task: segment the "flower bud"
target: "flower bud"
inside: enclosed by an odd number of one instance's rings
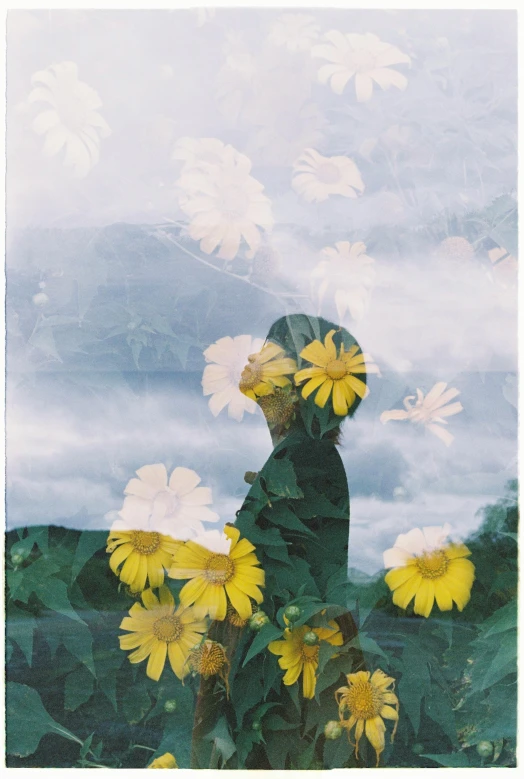
[[[303,643],[309,646],[316,646],[319,642],[319,637],[314,631],[310,630],[303,636]]]
[[[255,731],[260,731],[262,728],[260,721],[254,721],[252,724],[252,730]]]
[[[423,744],[417,742],[417,743],[413,744],[412,749],[413,754],[417,755],[421,755],[425,750],[425,748]]]
[[[481,758],[487,758],[492,754],[493,750],[493,744],[489,741],[481,741],[476,745],[477,752]]]
[[[284,616],[289,622],[293,623],[297,621],[300,617],[302,613],[300,607],[295,605],[291,605],[286,608],[284,612]]]
[[[249,626],[252,630],[257,631],[261,629],[264,625],[269,623],[269,618],[265,612],[259,609],[249,620]]]
[[[175,711],[177,707],[177,703],[175,699],[168,699],[164,704],[164,711],[167,713],[171,713]]]
[[[16,566],[21,565],[24,561],[24,556],[20,553],[15,552],[14,554],[12,551],[11,556],[11,560],[14,566]]]
[[[341,735],[343,731],[343,727],[339,721],[332,720],[327,722],[324,728],[324,734],[326,739],[330,740],[334,740],[338,739]]]

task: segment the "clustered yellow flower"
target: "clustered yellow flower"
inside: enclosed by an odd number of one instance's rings
[[[250,355],[249,362],[242,373],[239,387],[242,392],[255,400],[276,394],[280,388],[285,388],[291,385],[288,375],[293,374],[294,384],[299,385],[307,381],[302,390],[302,398],[307,399],[316,389],[315,404],[321,408],[325,407],[332,395],[333,409],[337,416],[347,416],[358,397],[363,398],[367,396],[368,390],[365,383],[358,375],[363,376],[369,372],[379,372],[370,355],[362,353],[356,343],[346,352],[342,343],[338,352],[333,340],[336,331],[332,329],[327,334],[323,343],[316,339],[301,350],[300,357],[312,364],[298,371],[294,360],[286,357],[283,349],[272,343],[266,344],[258,354]],[[263,399],[260,405],[264,405]]]

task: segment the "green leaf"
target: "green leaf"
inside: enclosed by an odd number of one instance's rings
[[[255,656],[264,650],[268,645],[271,642],[282,638],[282,630],[279,628],[271,624],[265,624],[255,636],[243,663],[243,667]]]
[[[12,641],[16,642],[26,659],[28,666],[32,667],[33,643],[33,633],[37,623],[30,613],[17,608],[11,605],[8,610],[6,624],[6,631],[7,635]]]
[[[264,719],[264,728],[267,728],[269,730],[281,731],[286,730],[293,730],[300,727],[300,721],[290,722],[286,720],[278,714],[273,713]]]
[[[74,581],[86,563],[97,551],[105,546],[107,542],[107,532],[85,531],[80,535],[75,552],[73,563],[71,569],[71,582],[75,582]]]
[[[466,754],[462,752],[456,752],[458,753],[444,754],[423,754],[420,756],[434,761],[445,767],[469,767],[469,761]]]
[[[93,676],[88,670],[85,665],[81,665],[78,669],[68,674],[65,679],[64,694],[64,708],[71,711],[75,711],[78,707],[88,701],[93,692],[94,686],[94,680]]]
[[[512,599],[509,603],[495,611],[488,619],[481,624],[482,638],[494,635],[517,627],[517,603],[516,599]]]
[[[71,740],[82,743],[78,738],[52,718],[45,709],[37,691],[29,686],[9,681],[6,686],[6,693],[7,753],[21,757],[27,757],[35,752],[43,736],[49,733],[55,733]]]
[[[38,597],[45,606],[73,620],[84,624],[71,605],[68,597],[66,584],[62,580],[55,578],[48,578],[41,582],[40,586],[36,591]]]
[[[213,730],[204,736],[203,740],[213,742],[216,749],[222,757],[223,763],[222,768],[224,765],[236,751],[236,747],[228,728],[226,717],[221,717],[218,721]]]
[[[142,720],[151,707],[151,700],[146,688],[144,681],[140,681],[132,685],[124,694],[122,703],[124,715],[129,724],[136,724]]]
[[[314,537],[315,535],[296,515],[282,500],[273,504],[271,508],[264,509],[262,516],[275,525],[288,529],[297,531]]]
[[[360,649],[365,653],[377,655],[381,657],[389,664],[389,658],[377,643],[375,640],[368,636],[366,632],[361,632],[346,645],[350,648]]]
[[[505,677],[506,675],[517,672],[517,638],[516,633],[510,636],[506,636],[504,641],[501,644],[484,677],[482,685],[482,689],[486,689]]]
[[[43,586],[44,587],[50,576],[59,571],[59,566],[55,563],[43,556],[42,556],[20,571],[13,572],[12,576],[8,575],[8,581],[11,596],[14,600],[18,600],[23,603],[27,603],[33,591],[38,594]]]
[[[455,717],[449,695],[446,695],[442,689],[437,685],[433,684],[430,692],[425,699],[425,710],[428,716],[437,723],[448,737],[454,746],[458,746],[456,731]]]
[[[275,495],[286,498],[296,499],[304,497],[302,490],[298,486],[295,472],[292,461],[286,458],[276,459],[273,455],[261,471],[260,478],[265,480],[266,491]]]
[[[401,668],[402,676],[398,685],[398,696],[417,736],[420,724],[420,711],[422,698],[430,691],[430,677],[428,667],[428,659],[417,642],[407,639],[400,663],[395,663]]]

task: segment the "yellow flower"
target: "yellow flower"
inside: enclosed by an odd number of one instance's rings
[[[230,663],[227,657],[226,651],[222,644],[211,640],[206,640],[199,646],[192,649],[189,656],[189,665],[191,669],[205,678],[215,675],[219,676],[225,684],[227,696],[229,697],[229,681]]]
[[[355,755],[358,759],[358,750],[359,742],[364,732],[368,740],[375,749],[377,758],[376,766],[378,767],[381,754],[385,747],[385,725],[383,718],[396,721],[391,737],[393,742],[398,722],[398,710],[399,702],[397,696],[393,692],[394,679],[388,676],[378,668],[370,678],[370,672],[362,671],[346,675],[348,686],[339,688],[334,695],[339,707],[339,715],[341,723],[347,729],[349,740],[351,730],[355,725]],[[349,712],[349,718],[345,717]]]
[[[129,585],[132,592],[141,592],[149,579],[149,586],[155,588],[161,586],[164,581],[164,568],[169,568],[173,555],[182,542],[176,541],[170,537],[156,532],[137,530],[119,530],[113,529],[109,534],[106,552],[111,553],[109,563],[112,570],[125,583]],[[122,569],[118,570],[123,563]]]
[[[241,618],[246,619],[252,615],[251,597],[258,603],[262,602],[263,596],[259,587],[265,584],[264,571],[258,567],[259,561],[254,553],[255,547],[246,539],[240,539],[239,529],[226,524],[222,539],[211,539],[212,531],[206,534],[208,547],[189,541],[179,548],[175,554],[168,575],[175,579],[191,579],[183,587],[180,593],[181,605],[192,606],[197,616],[201,618],[208,614],[212,619],[220,621],[226,619],[228,599]]]
[[[465,545],[445,541],[451,529],[450,524],[442,526],[415,528],[407,533],[399,535],[393,547],[383,553],[385,568],[393,568],[385,576],[386,583],[393,592],[393,602],[398,606],[405,609],[414,597],[414,612],[427,618],[430,614],[435,600],[440,611],[448,611],[452,609],[454,601],[461,612],[470,599],[471,588],[475,577],[473,563],[465,558],[472,553]]]
[[[142,593],[142,600],[145,608],[139,603],[135,603],[129,611],[129,616],[123,619],[119,628],[133,632],[119,636],[120,648],[124,650],[136,650],[127,657],[131,663],[138,663],[149,657],[146,672],[148,677],[158,682],[163,670],[167,656],[173,671],[179,679],[183,679],[189,672],[187,661],[191,649],[202,640],[202,635],[207,629],[207,623],[196,616],[194,610],[181,605],[175,609],[175,601],[168,587],[164,585],[159,589],[158,599],[150,588]]]
[[[314,390],[318,389],[315,398],[315,402],[320,408],[324,408],[332,392],[333,395],[333,406],[335,414],[339,416],[345,416],[353,404],[357,395],[361,398],[367,397],[368,391],[365,383],[353,374],[366,374],[366,368],[365,361],[370,359],[369,355],[361,353],[357,345],[352,346],[346,354],[342,343],[338,356],[336,347],[333,342],[334,329],[326,335],[323,345],[320,341],[315,340],[304,348],[300,354],[302,358],[312,363],[314,367],[310,367],[299,371],[295,374],[295,382],[299,384],[308,379],[308,383],[302,388],[302,397],[306,400]]]
[[[276,387],[286,387],[292,383],[285,375],[295,373],[297,366],[294,360],[285,356],[285,350],[273,343],[268,343],[256,354],[248,355],[248,363],[242,372],[239,384],[239,388],[245,395],[253,400],[272,393]]]
[[[147,767],[149,769],[160,769],[164,768],[179,769],[175,757],[170,753],[168,752],[163,755],[153,760]]]
[[[504,287],[510,286],[516,282],[517,276],[518,264],[517,259],[504,248],[497,246],[488,251],[488,256],[492,264],[494,279]]]
[[[304,643],[304,637],[308,633],[314,632],[319,638],[335,646],[340,646],[343,642],[343,638],[335,621],[331,621],[332,629],[326,628],[312,628],[307,625],[303,625],[292,629],[286,628],[284,632],[284,639],[271,642],[268,646],[269,651],[276,655],[281,655],[278,661],[281,668],[286,671],[283,681],[288,687],[297,681],[301,673],[303,674],[303,697],[310,699],[314,697],[316,684],[316,678],[315,674],[318,664],[319,645],[312,645]]]

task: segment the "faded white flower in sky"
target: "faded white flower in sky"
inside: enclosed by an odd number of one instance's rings
[[[127,530],[135,529],[158,532],[172,537],[178,540],[188,540],[205,531],[202,522],[217,522],[220,516],[207,507],[212,503],[211,488],[199,486],[201,479],[194,470],[184,467],[175,467],[169,478],[165,465],[159,463],[141,467],[136,471],[138,478],[131,478],[125,489],[126,497],[117,522],[114,526]]]
[[[224,150],[224,162],[220,165],[212,165],[202,170],[196,168],[183,172],[177,183],[186,194],[179,202],[182,210],[190,219],[188,231],[191,238],[200,242],[200,250],[209,255],[219,247],[217,257],[231,261],[237,256],[242,240],[247,246],[246,257],[251,260],[261,244],[261,229],[268,231],[274,226],[270,200],[263,194],[264,186],[250,175],[251,163],[248,157],[230,147]]]
[[[272,27],[268,37],[269,42],[275,45],[284,47],[289,51],[294,53],[299,52],[308,51],[319,36],[320,28],[314,17],[303,14],[284,14],[277,19]]]
[[[318,302],[319,315],[327,293],[331,296],[335,303],[340,324],[342,324],[347,314],[353,319],[358,321],[362,318],[368,306],[370,297],[376,279],[375,260],[366,254],[366,245],[362,242],[351,243],[347,241],[339,241],[332,247],[325,247],[321,252],[321,262],[312,270],[311,278],[315,296]]]
[[[332,195],[341,195],[345,197],[356,198],[358,192],[363,193],[364,185],[359,171],[354,161],[345,156],[337,156],[325,157],[312,148],[308,148],[295,163],[293,169],[292,188],[308,202],[322,202]]]
[[[99,156],[100,139],[109,135],[111,131],[107,123],[98,111],[102,106],[102,102],[96,90],[79,80],[77,65],[73,62],[66,61],[49,66],[47,69],[34,73],[31,79],[34,88],[27,97],[30,103],[44,104],[44,108],[33,120],[33,129],[37,134],[45,136],[43,154],[51,158],[64,150],[63,164],[72,169],[73,174],[78,177],[85,177],[98,162]]]
[[[410,57],[391,44],[385,43],[372,33],[362,34],[353,33],[343,34],[335,29],[323,35],[325,42],[314,46],[310,51],[313,57],[327,60],[330,64],[322,65],[318,72],[318,81],[324,84],[329,82],[332,89],[336,94],[342,94],[350,79],[355,78],[355,88],[357,100],[364,103],[372,98],[374,82],[384,90],[394,86],[402,90],[407,86],[407,77],[390,66],[411,63]]]
[[[445,418],[457,414],[464,409],[460,402],[449,403],[452,399],[459,395],[460,391],[455,388],[450,388],[446,390],[447,382],[437,382],[425,397],[418,387],[415,405],[411,405],[416,396],[407,396],[403,402],[406,410],[396,410],[384,411],[379,418],[383,424],[393,420],[404,421],[408,420],[415,424],[422,425],[439,438],[449,447],[455,437],[441,425],[449,424]]]
[[[215,417],[227,406],[228,416],[240,422],[243,418],[244,412],[253,413],[257,410],[257,404],[240,391],[239,386],[241,374],[248,360],[248,355],[260,352],[264,342],[261,338],[253,338],[249,335],[240,335],[233,338],[229,336],[218,339],[215,343],[210,345],[204,352],[204,357],[209,364],[205,367],[202,379],[203,395],[211,395],[208,406]]]

